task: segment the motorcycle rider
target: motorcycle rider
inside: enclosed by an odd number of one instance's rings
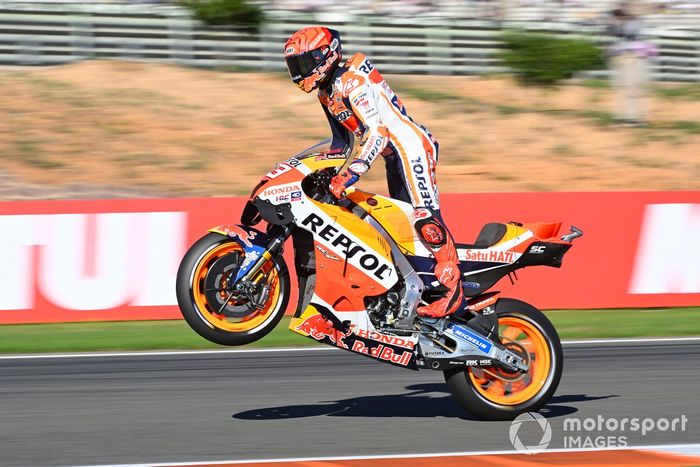
[[[370,61],[362,53],[356,53],[343,64],[340,36],[337,31],[323,27],[308,27],[295,32],[285,43],[285,59],[292,80],[297,87],[308,93],[318,88],[318,96],[332,131],[331,153],[351,154],[355,137],[360,141],[359,150],[347,169],[333,178],[330,187],[331,193],[338,198],[366,172],[380,155],[384,156],[390,197],[411,203],[414,208],[413,225],[424,243],[436,259],[435,276],[445,291],[443,297],[416,310],[419,316],[436,318],[450,315],[459,309],[463,301],[459,263],[453,240],[441,217],[436,179],[436,166],[438,158],[438,144],[426,128],[413,121],[399,99]]]

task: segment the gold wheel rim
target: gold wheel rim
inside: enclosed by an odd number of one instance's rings
[[[499,330],[505,346],[510,341],[514,341],[523,346],[529,354],[530,368],[522,377],[514,381],[505,381],[492,376],[478,368],[469,368],[468,373],[470,380],[480,396],[490,402],[500,405],[516,405],[530,400],[538,394],[547,382],[551,369],[551,358],[547,340],[541,330],[532,323],[522,318],[513,316],[506,316],[499,319]],[[487,369],[497,374],[500,370],[493,368]]]
[[[208,302],[205,292],[205,280],[210,269],[215,262],[222,257],[229,254],[243,254],[243,249],[236,242],[226,242],[211,249],[200,259],[194,273],[191,288],[195,306],[200,316],[213,328],[231,332],[247,332],[255,329],[267,321],[276,310],[279,304],[280,294],[280,283],[278,273],[272,261],[267,261],[252,281],[262,281],[269,288],[269,293],[263,308],[241,318],[232,318],[218,313],[218,309],[213,309]]]

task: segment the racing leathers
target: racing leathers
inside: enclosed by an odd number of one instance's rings
[[[433,255],[436,261],[434,273],[445,291],[443,297],[430,304],[418,308],[419,316],[440,317],[448,315],[458,310],[463,300],[459,263],[453,240],[441,217],[436,177],[436,167],[438,155],[438,144],[426,128],[416,123],[408,116],[402,103],[370,61],[362,54],[358,53],[337,69],[325,85],[319,89],[318,96],[329,122],[332,132],[331,152],[351,152],[355,137],[359,140],[360,145],[355,158],[350,163],[347,170],[333,178],[330,190],[339,199],[345,189],[357,181],[381,155],[385,160],[390,197],[411,203],[414,208],[413,225],[425,245]]]

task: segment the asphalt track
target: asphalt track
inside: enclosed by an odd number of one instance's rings
[[[440,373],[429,371],[414,372],[384,365],[341,350],[308,352],[261,352],[229,354],[162,355],[0,360],[0,464],[11,466],[111,464],[382,454],[510,450],[509,423],[475,421],[451,400]],[[576,345],[565,346],[565,371],[559,390],[544,411],[554,432],[550,448],[564,448],[564,436],[612,436],[615,442],[638,446],[700,442],[700,405],[696,396],[700,382],[700,342],[661,343]],[[673,418],[686,416],[685,431],[653,431],[643,436],[640,432],[601,431],[562,433],[564,418]],[[542,433],[523,430],[519,433],[526,444],[540,440]]]

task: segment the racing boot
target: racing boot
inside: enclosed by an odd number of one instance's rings
[[[444,292],[442,298],[417,309],[417,314],[422,317],[439,318],[452,314],[461,308],[463,300],[463,292],[461,284],[461,274],[457,252],[452,238],[440,217],[439,213],[428,208],[420,207],[414,209],[413,218],[414,227],[427,247],[431,251],[436,262],[434,273]]]
[[[437,263],[435,270],[436,277],[442,286],[447,289],[443,297],[427,305],[419,307],[417,311],[418,316],[433,318],[439,318],[453,314],[460,309],[464,298],[461,283],[461,274],[457,262],[447,261],[442,261]]]

